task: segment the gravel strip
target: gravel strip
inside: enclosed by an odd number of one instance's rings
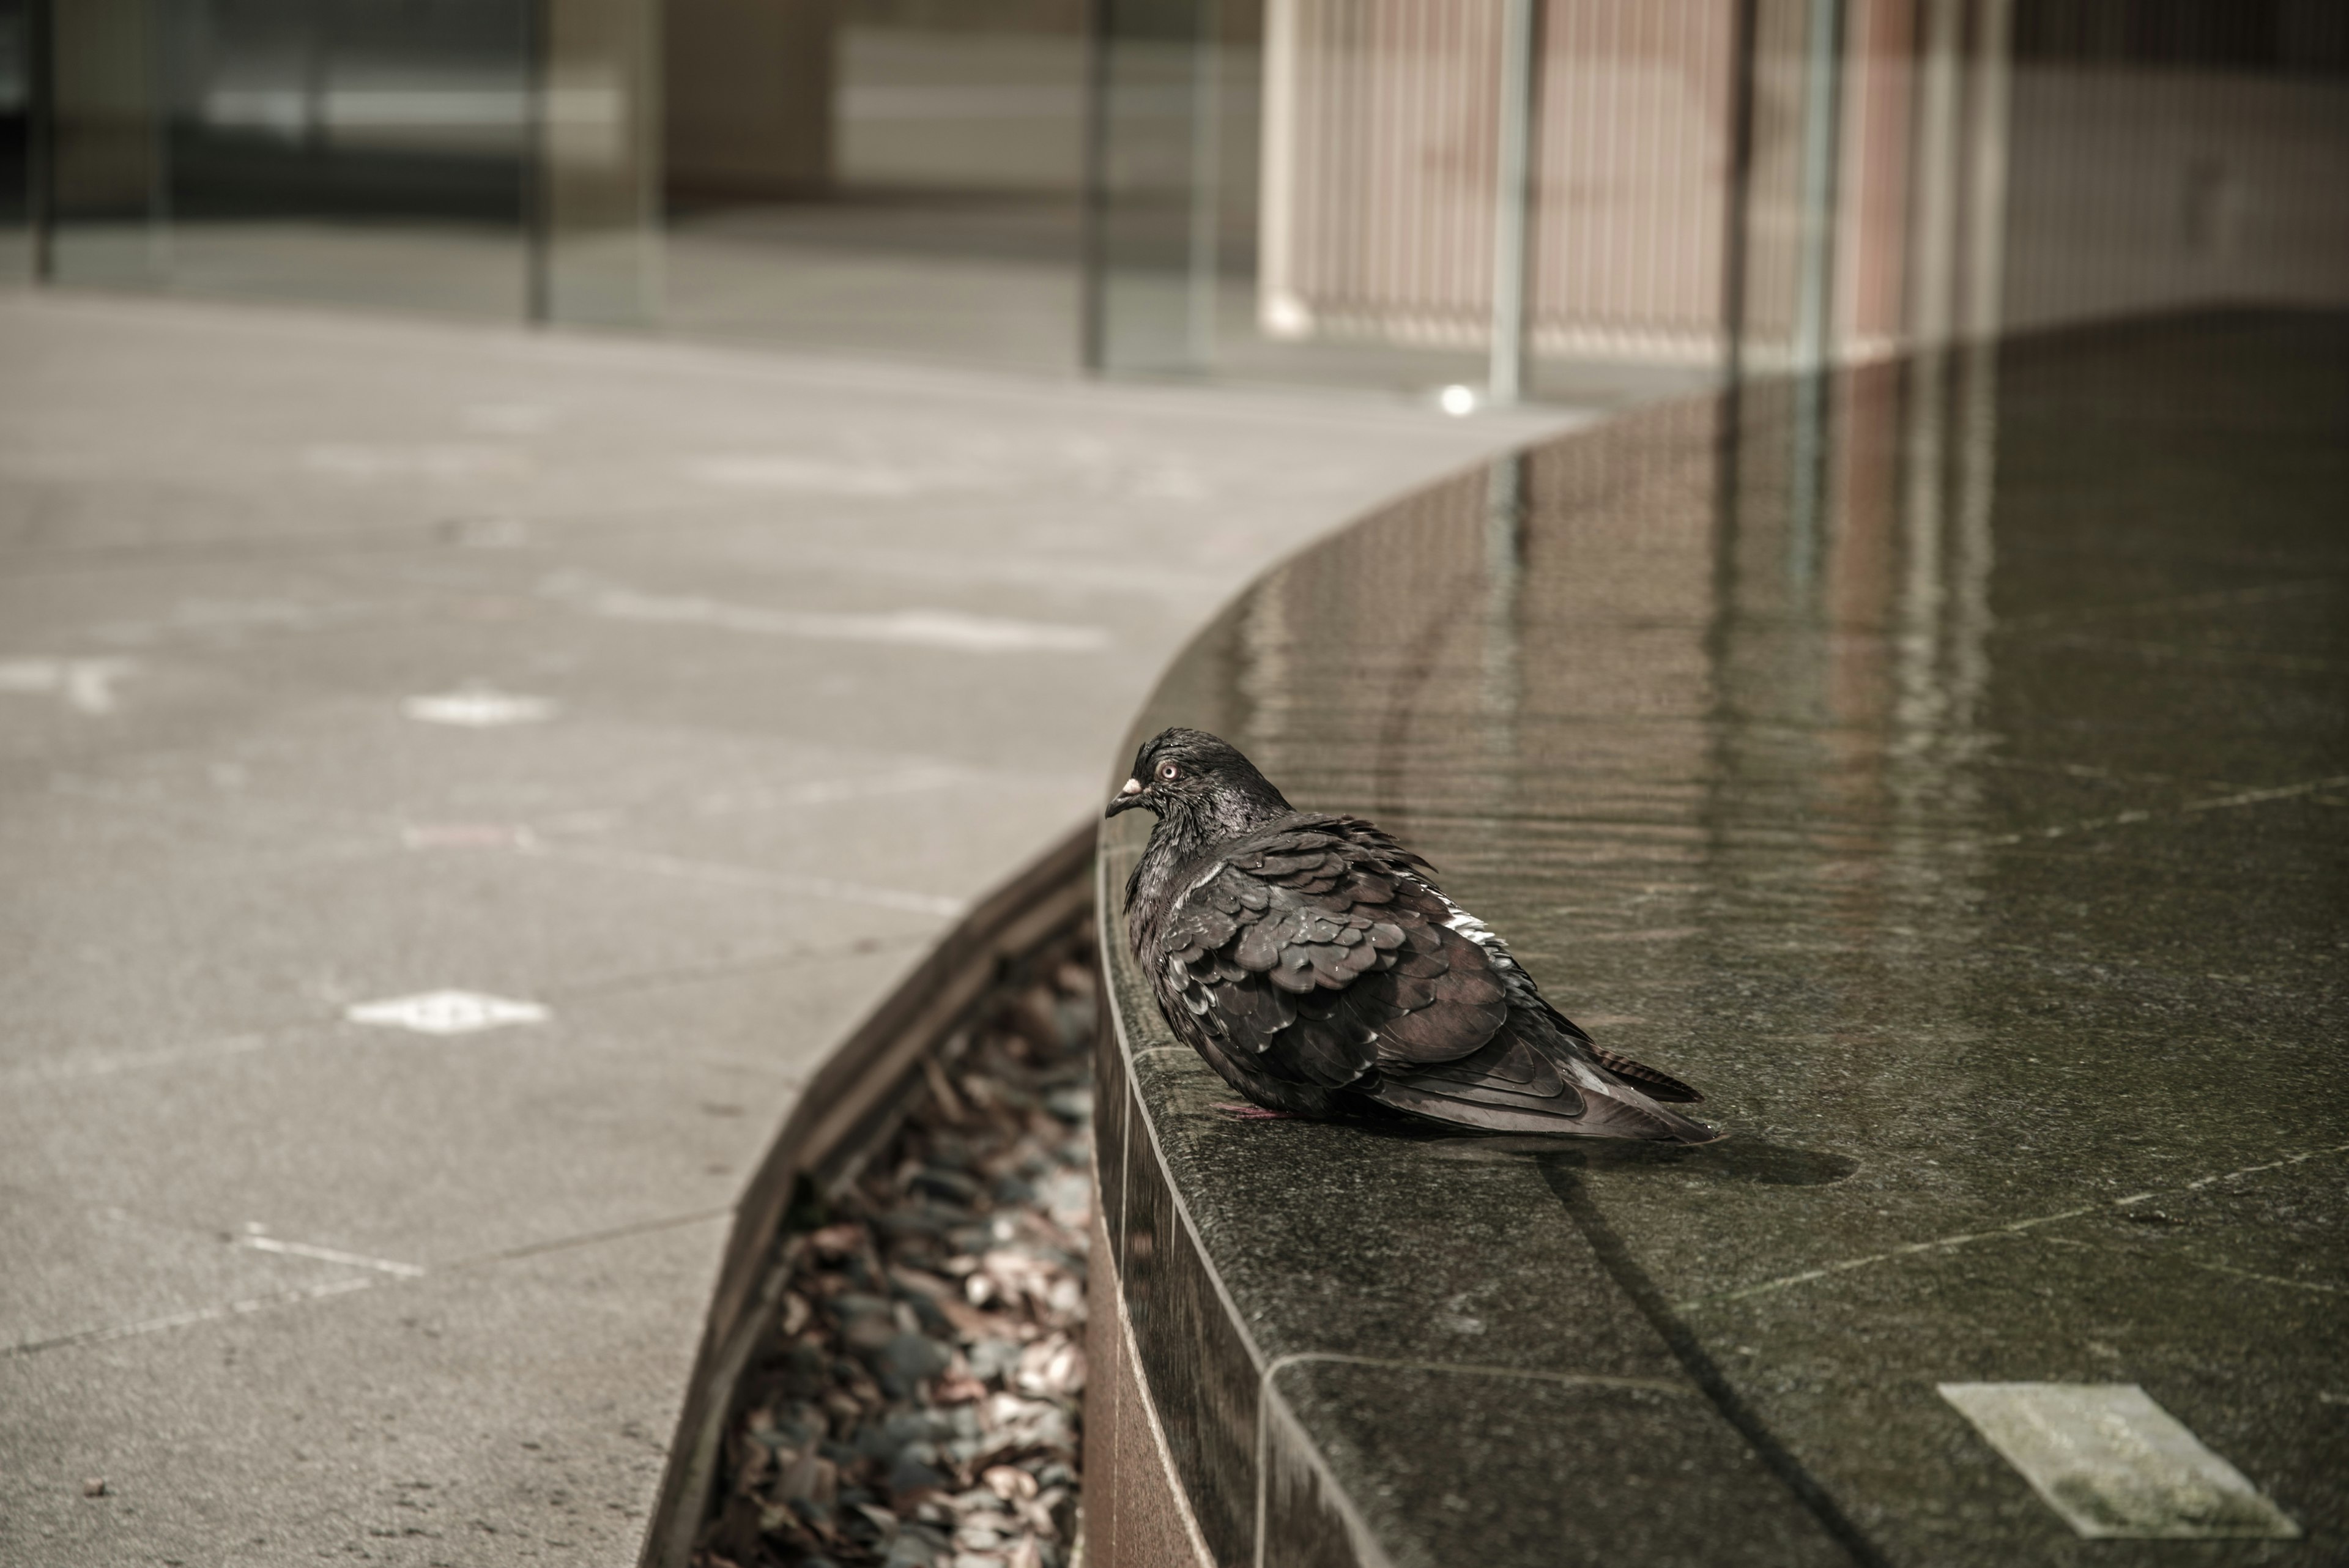
[[[782,1253],[791,1272],[776,1321],[745,1378],[726,1441],[718,1505],[692,1559],[698,1568],[1070,1568],[1079,1493],[1087,1239],[1091,1203],[1091,1066],[1096,981],[1090,924],[1047,951],[981,1005],[977,1023],[926,1064],[916,1104],[846,1191],[798,1215]]]

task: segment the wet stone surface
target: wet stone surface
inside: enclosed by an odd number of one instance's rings
[[[788,1279],[769,1335],[744,1378],[727,1438],[717,1508],[693,1559],[698,1568],[1062,1568],[1074,1540],[1080,1468],[1087,1238],[1091,1197],[1094,946],[1089,929],[1064,940],[980,1009],[980,1022],[927,1065],[904,1125],[836,1197],[802,1204],[803,1225],[784,1242]]]
[[[1434,861],[1445,889],[1502,932],[1557,1006],[1604,1043],[1696,1084],[1727,1143],[1660,1153],[1227,1117],[1228,1092],[1164,1030],[1114,932],[1104,947],[1130,1088],[1123,1248],[1170,1241],[1136,1205],[1156,1164],[1235,1314],[1269,1432],[1291,1431],[1317,1464],[1259,1474],[1244,1444],[1189,1480],[1265,1497],[1266,1563],[1361,1560],[1281,1517],[1338,1519],[1297,1474],[1333,1483],[1392,1563],[1716,1562],[1768,1497],[1806,1517],[1789,1537],[1867,1563],[2075,1563],[2106,1561],[1935,1390],[1947,1382],[2137,1386],[2304,1532],[2303,1538],[2134,1542],[2132,1561],[2220,1565],[2349,1559],[2349,319],[2310,314],[2141,324],[1838,374],[1808,399],[1785,384],[1642,413],[1406,499],[1264,577],[1177,660],[1124,744],[1176,722],[1230,737],[1301,807],[1365,814]],[[1761,1464],[1643,1468],[1636,1501],[1604,1482],[1615,1458],[1551,1378],[1654,1378]],[[1163,1402],[1213,1410],[1215,1335],[1171,1328],[1154,1348],[1137,1314],[1138,1356]],[[1104,885],[1118,888],[1149,824],[1136,813],[1103,832]],[[1708,1525],[1685,1537],[1624,1519],[1627,1509]],[[1515,1456],[1553,1455],[1533,1498]],[[1413,1399],[1366,1366],[1416,1367]],[[1516,1512],[1548,1531],[1459,1524]]]

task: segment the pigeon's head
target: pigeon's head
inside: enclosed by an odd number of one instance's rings
[[[1135,806],[1151,810],[1163,820],[1179,817],[1205,826],[1238,830],[1293,809],[1280,794],[1239,751],[1210,733],[1179,727],[1164,731],[1139,748],[1132,774],[1104,814],[1112,816]]]

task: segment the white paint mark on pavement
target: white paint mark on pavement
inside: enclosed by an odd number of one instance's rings
[[[574,574],[561,574],[542,583],[541,594],[595,615],[634,621],[708,626],[744,633],[935,648],[964,652],[1094,651],[1110,645],[1110,632],[1100,627],[981,617],[950,609],[917,608],[867,614],[787,610],[728,603],[692,596],[653,595],[595,582]]]
[[[497,691],[487,688],[470,688],[452,692],[412,697],[404,701],[403,711],[408,717],[421,722],[464,727],[497,727],[543,721],[553,717],[557,704],[547,699]]]
[[[446,990],[350,1005],[345,1012],[348,1021],[364,1024],[402,1028],[418,1033],[438,1035],[456,1035],[500,1027],[545,1022],[551,1012],[541,1003],[462,991]]]
[[[57,695],[77,711],[95,715],[109,714],[119,706],[114,685],[136,670],[137,661],[125,658],[105,657],[91,659],[25,659],[0,661],[0,692]]]
[[[259,1222],[247,1222],[245,1233],[236,1238],[236,1244],[251,1250],[373,1270],[400,1278],[420,1278],[427,1271],[421,1266],[272,1237]]]
[[[2137,1386],[2120,1384],[1976,1383],[1938,1385],[1938,1390],[2082,1537],[2095,1539],[2298,1538],[2302,1531],[2227,1461],[2210,1450]]]

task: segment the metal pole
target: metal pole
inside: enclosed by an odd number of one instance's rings
[[[1532,136],[1537,78],[1538,16],[1536,0],[1504,0],[1495,211],[1495,244],[1487,400],[1503,407],[1520,400],[1524,379]]]
[[[1984,0],[1978,9],[1978,33],[1975,38],[1968,191],[1966,197],[1967,251],[1961,335],[1977,340],[1995,337],[2005,327],[2002,304],[2007,181],[2009,152],[2013,0]]]
[[[1836,193],[1837,128],[1841,57],[1841,7],[1839,0],[1811,0],[1807,29],[1801,181],[1801,227],[1793,370],[1793,447],[1788,528],[1788,571],[1791,583],[1806,593],[1817,576],[1826,512],[1826,406],[1824,373],[1829,358]]]

